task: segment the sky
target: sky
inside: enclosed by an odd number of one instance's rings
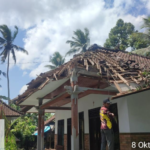
[[[140,30],[142,23],[143,18],[147,17],[150,13],[150,0],[83,0],[39,0],[41,1],[33,0],[27,0],[23,1],[17,0],[0,0],[0,15],[1,13],[0,21],[0,25],[5,24],[14,31],[14,26],[17,25],[19,29],[18,35],[14,42],[15,44],[24,48],[28,51],[28,55],[20,52],[16,52],[17,61],[15,65],[12,58],[10,58],[10,70],[9,74],[10,78],[10,95],[11,99],[12,99],[23,93],[27,88],[26,84],[43,72],[48,71],[48,68],[44,67],[45,65],[49,64],[49,56],[53,54],[56,51],[58,51],[64,56],[69,49],[70,48],[66,41],[70,39],[73,35],[73,31],[77,29],[81,29],[88,28],[90,32],[90,43],[91,45],[95,43],[99,45],[103,45],[108,36],[110,29],[114,27],[118,19],[122,19],[126,22],[131,22],[135,27],[135,29]],[[0,85],[2,85],[2,88],[0,88],[0,95],[4,95],[7,96],[7,79],[1,76]],[[0,70],[6,72],[6,63],[0,65]],[[66,61],[70,59],[67,56]]]

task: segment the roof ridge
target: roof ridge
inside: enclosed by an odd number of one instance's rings
[[[98,49],[112,51],[117,52],[121,51],[120,52],[126,53],[137,56],[145,58],[150,59],[150,57],[145,56],[136,54],[134,53],[131,52],[133,51],[130,52],[122,50],[114,49],[107,48],[98,46],[97,44],[93,44],[93,45],[90,46],[86,52],[85,53],[88,51],[92,51],[94,48],[95,50],[99,50]],[[93,48],[92,50],[92,46],[93,46]]]

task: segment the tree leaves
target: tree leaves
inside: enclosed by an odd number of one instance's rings
[[[108,48],[112,48],[121,50],[125,50],[128,46],[129,47],[128,41],[129,37],[134,31],[134,25],[133,25],[130,23],[123,23],[125,22],[121,19],[120,18],[117,22],[115,27],[111,29],[110,34],[109,32],[109,37],[104,44],[104,47]]]
[[[90,45],[89,31],[86,27],[84,30],[84,33],[82,30],[78,29],[75,31],[74,32],[75,37],[72,37],[73,40],[67,40],[66,42],[68,45],[69,43],[71,48],[66,54],[66,55],[70,55],[78,52],[83,52],[87,51],[88,46]]]
[[[16,64],[16,59],[15,50],[20,51],[26,54],[28,54],[28,52],[23,48],[13,44],[12,42],[14,41],[18,33],[18,28],[16,25],[15,28],[16,29],[12,34],[12,31],[6,26],[8,25],[0,25],[0,31],[3,37],[4,38],[0,37],[0,47],[1,45],[0,49],[3,49],[0,55],[1,57],[1,61],[4,62],[5,62],[6,59],[8,55],[9,50],[12,53],[13,59],[15,62]]]
[[[50,65],[47,65],[45,67],[47,67],[52,70],[63,64],[65,62],[65,58],[59,52],[55,52],[52,57],[50,57],[49,61],[51,63]],[[53,64],[51,65],[51,64]]]

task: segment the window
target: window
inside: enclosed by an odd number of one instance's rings
[[[58,145],[64,145],[64,120],[58,120]]]

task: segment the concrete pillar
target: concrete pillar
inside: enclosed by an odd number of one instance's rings
[[[41,110],[38,110],[38,129],[37,142],[37,150],[41,150],[41,141],[40,143],[41,139]]]
[[[74,94],[72,94],[71,97],[71,117],[72,123],[71,142],[71,150],[79,150],[79,141],[78,126],[78,93]],[[73,70],[71,78],[70,78],[72,90],[73,88],[73,91],[76,84],[77,80],[77,76],[75,70]]]
[[[38,128],[37,143],[37,150],[43,150],[44,148],[44,110],[40,110],[39,108],[38,113]]]
[[[42,112],[41,123],[41,150],[44,150],[44,110],[42,110],[41,114]]]

